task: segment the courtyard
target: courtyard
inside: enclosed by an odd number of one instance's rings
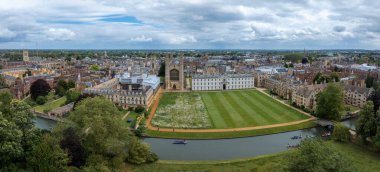
[[[237,90],[235,91],[192,92],[182,93],[167,92],[163,94],[156,112],[152,120],[152,125],[156,127],[167,128],[188,128],[199,129],[203,128],[218,129],[252,127],[285,123],[308,119],[309,117],[302,113],[289,107],[262,93],[257,90]]]

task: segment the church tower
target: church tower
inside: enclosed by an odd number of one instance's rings
[[[183,90],[185,87],[184,80],[185,82],[184,75],[184,59],[182,55],[178,58],[174,58],[172,54],[168,55],[167,55],[165,59],[165,89],[170,90]]]
[[[23,61],[25,62],[29,62],[29,59],[28,50],[23,50]]]
[[[77,79],[75,83],[75,89],[79,91],[81,91],[82,87],[82,85],[80,73],[79,73],[77,77]]]

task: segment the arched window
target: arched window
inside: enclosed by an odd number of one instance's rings
[[[170,80],[177,81],[179,81],[179,71],[176,69],[172,69],[170,72]]]

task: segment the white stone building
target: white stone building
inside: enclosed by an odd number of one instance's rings
[[[234,74],[230,75],[194,75],[192,78],[192,90],[196,91],[215,90],[224,90],[245,89],[249,89],[254,88],[254,76],[250,74]]]

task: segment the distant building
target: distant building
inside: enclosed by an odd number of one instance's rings
[[[192,90],[196,91],[201,90],[224,90],[243,89],[247,89],[254,88],[254,76],[250,74],[233,74],[229,75],[194,75],[192,78]]]
[[[23,61],[25,62],[29,62],[30,61],[29,57],[28,50],[23,50]]]

